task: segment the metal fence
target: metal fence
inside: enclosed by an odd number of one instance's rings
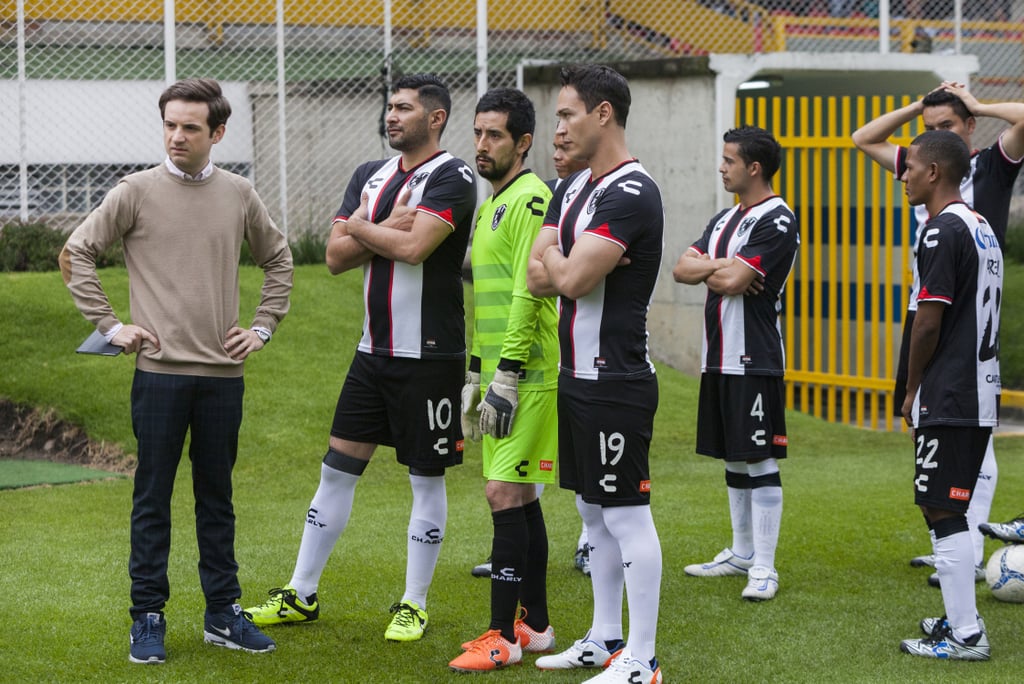
[[[444,75],[455,95],[455,111],[444,142],[453,153],[471,156],[469,128],[476,95],[486,86],[515,85],[523,67],[540,62],[615,61],[726,52],[815,51],[960,51],[977,54],[983,66],[975,87],[983,99],[1020,99],[1024,59],[1022,0],[883,0],[881,8],[876,0],[763,0],[760,4],[738,0],[386,0],[357,3],[319,0],[0,0],[0,118],[5,124],[0,140],[0,219],[44,220],[64,228],[96,205],[119,176],[163,159],[154,101],[165,83],[181,77],[210,75],[228,84],[235,110],[224,141],[215,150],[215,161],[252,178],[272,213],[286,231],[325,230],[353,161],[388,155],[378,128],[388,85],[397,74],[429,70]]]

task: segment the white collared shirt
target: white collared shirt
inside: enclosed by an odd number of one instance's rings
[[[165,167],[174,175],[187,181],[202,181],[209,177],[213,171],[212,159],[199,173],[194,176],[186,173],[180,169],[167,157],[165,160]]]

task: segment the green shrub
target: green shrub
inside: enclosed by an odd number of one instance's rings
[[[308,232],[298,234],[297,238],[290,242],[294,265],[322,264],[325,258],[326,244],[326,237]]]
[[[1024,263],[1024,221],[1011,222],[1006,233],[1004,256],[1007,260],[1012,260],[1020,263]]]
[[[57,258],[67,237],[65,233],[50,228],[44,224],[38,223],[23,224],[19,222],[5,224],[0,232],[0,271],[46,271],[58,269]]]
[[[0,231],[0,272],[13,271],[52,271],[58,269],[58,256],[68,236],[65,232],[53,229],[42,223],[23,224],[16,222],[4,225]],[[303,234],[290,243],[295,265],[323,264],[327,238],[312,234]],[[97,257],[97,267],[124,266],[123,246],[117,242]],[[243,243],[239,262],[244,265],[255,265],[247,243]]]
[[[52,228],[42,223],[25,224],[17,223],[8,223],[0,231],[0,271],[51,271],[59,269],[58,258],[61,250],[68,237],[67,233]],[[124,266],[123,249],[119,241],[97,257],[97,267]]]

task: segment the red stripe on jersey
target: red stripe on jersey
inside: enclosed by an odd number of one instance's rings
[[[716,315],[718,319],[718,330],[722,332],[718,335],[718,362],[717,367],[721,369],[724,365],[724,347],[725,341],[724,326],[722,316],[722,310],[725,300],[724,296],[718,300]]]
[[[417,211],[422,211],[439,218],[454,229],[455,225],[451,208],[450,207],[441,212],[435,211],[423,206],[417,206]]]
[[[587,233],[592,233],[598,236],[609,240],[621,246],[625,251],[627,245],[619,239],[612,235],[608,223],[601,224],[602,225],[586,229],[584,234]]]
[[[388,348],[390,355],[394,356],[394,345],[393,341],[394,329],[393,302],[394,280],[394,275],[395,263],[392,261],[388,261],[389,267],[388,292],[387,300],[388,316]]]
[[[767,275],[761,265],[761,255],[759,254],[749,259],[737,254],[736,257],[751,267],[762,276]]]
[[[573,309],[569,323],[569,332],[570,330],[569,342],[571,358],[569,360],[569,367],[572,371],[572,377],[577,377],[575,359],[575,321],[578,308],[575,302],[573,302]]]
[[[929,292],[924,284],[922,284],[920,292],[917,299],[919,301],[940,301],[949,304],[953,300],[949,297],[934,295]]]

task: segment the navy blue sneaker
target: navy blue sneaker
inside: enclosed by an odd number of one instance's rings
[[[166,659],[166,652],[164,646],[166,627],[162,614],[158,613],[148,613],[134,621],[130,633],[130,653],[129,658],[131,662],[141,664],[163,664]]]
[[[231,649],[236,649],[254,653],[264,653],[273,651],[277,648],[275,642],[260,631],[253,623],[248,613],[244,612],[239,604],[233,604],[229,610],[217,613],[211,613],[208,609],[205,614],[204,635],[205,642]]]

